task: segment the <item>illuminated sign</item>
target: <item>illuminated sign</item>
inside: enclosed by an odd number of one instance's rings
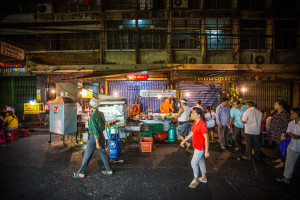
[[[30,73],[26,72],[25,68],[0,68],[0,76],[30,76]]]
[[[25,52],[24,50],[9,44],[2,41],[0,41],[0,54],[10,57],[15,58],[20,60],[24,60],[24,56]]]
[[[127,80],[148,80],[148,75],[146,74],[129,74],[131,75],[127,75]]]
[[[93,98],[93,90],[91,89],[82,89],[81,95],[82,93],[82,98]]]
[[[180,92],[178,91],[180,90],[145,90],[141,89],[140,92],[140,97],[179,97]]]
[[[3,68],[22,68],[23,66],[23,62],[0,62],[0,67]]]
[[[36,99],[37,101],[41,101],[41,90],[39,89],[37,89],[37,94]]]
[[[33,104],[28,103],[24,103],[24,114],[39,114],[39,103],[36,103],[32,105]]]

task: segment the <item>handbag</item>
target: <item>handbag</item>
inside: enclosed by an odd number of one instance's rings
[[[281,140],[279,144],[280,146],[280,150],[283,156],[286,158],[287,154],[287,148],[291,140],[291,138],[289,137],[287,137],[286,140],[282,141]]]

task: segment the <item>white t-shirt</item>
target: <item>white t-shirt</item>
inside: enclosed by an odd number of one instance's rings
[[[182,112],[181,114],[178,118],[179,123],[180,122],[184,122],[189,121],[190,112],[190,108],[188,106],[184,106],[182,107],[184,110],[183,114]]]
[[[258,110],[254,107],[251,107],[245,111],[242,117],[242,121],[246,122],[245,125],[245,133],[255,135],[259,135],[260,133],[261,124],[262,118],[262,112]]]
[[[295,125],[295,120],[294,120],[290,122],[289,121],[288,127],[286,132],[289,132],[294,134],[298,136],[300,136],[300,121],[296,124]],[[294,151],[299,152],[300,152],[300,139],[291,139],[290,144],[289,142],[288,148],[289,148]]]
[[[210,112],[212,113],[206,113],[205,115],[206,123],[208,128],[211,128],[215,126],[215,120],[216,116],[214,112]]]

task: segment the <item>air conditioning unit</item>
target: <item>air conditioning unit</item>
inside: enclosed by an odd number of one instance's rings
[[[37,4],[37,13],[40,14],[52,14],[53,12],[53,4],[49,3],[45,3],[41,4]]]
[[[202,57],[200,56],[188,56],[187,59],[187,63],[190,64],[202,64],[203,60],[202,62]]]
[[[188,0],[173,0],[173,8],[188,8]]]
[[[252,56],[252,64],[270,64],[270,57],[268,53],[253,53]]]

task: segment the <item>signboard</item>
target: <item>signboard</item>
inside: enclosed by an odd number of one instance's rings
[[[0,67],[3,68],[22,68],[23,66],[23,62],[0,62]]]
[[[24,103],[24,114],[39,114],[39,103],[36,103],[32,105],[33,104],[28,103]]]
[[[0,76],[29,76],[31,75],[27,72],[26,71],[24,68],[0,68]]]
[[[82,98],[93,98],[93,90],[91,89],[82,89],[81,95],[82,93]]]
[[[41,90],[39,89],[37,89],[37,94],[36,99],[37,101],[41,101]]]
[[[2,41],[0,41],[0,54],[10,57],[15,58],[20,60],[24,60],[24,56],[25,52],[24,50],[9,44]]]
[[[131,75],[127,75],[127,80],[148,80],[148,75],[146,74],[129,74]]]
[[[140,90],[140,97],[179,97],[179,91],[177,90]]]

